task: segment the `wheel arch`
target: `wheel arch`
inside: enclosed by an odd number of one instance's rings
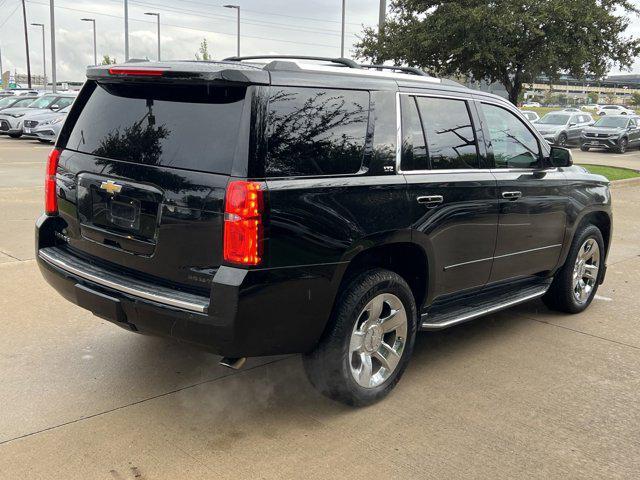
[[[351,257],[342,272],[338,274],[334,280],[337,285],[332,311],[349,281],[364,271],[376,268],[383,268],[395,272],[405,280],[413,293],[418,311],[428,297],[429,275],[429,262],[428,255],[422,247],[410,241],[397,241],[370,246],[360,250]]]

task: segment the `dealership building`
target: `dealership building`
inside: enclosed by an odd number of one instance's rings
[[[565,96],[568,103],[591,103],[588,96],[594,92],[598,95],[598,103],[617,104],[630,104],[634,93],[640,94],[640,74],[610,76],[600,80],[586,78],[578,79],[568,76],[561,76],[555,80],[551,80],[547,77],[541,76],[533,83],[524,85],[525,99],[530,100],[544,100],[559,96]],[[495,83],[490,84],[486,82],[469,81],[464,83],[471,88],[487,91],[508,98],[507,92],[501,84]]]

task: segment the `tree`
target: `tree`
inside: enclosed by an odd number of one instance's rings
[[[579,78],[587,76],[603,77],[613,65],[628,68],[640,52],[640,40],[626,37],[624,33],[631,20],[631,15],[637,15],[640,11],[628,0],[499,0],[488,2],[465,0],[436,1],[432,0],[393,0],[391,5],[392,13],[380,32],[371,28],[365,28],[362,40],[356,45],[356,56],[379,62],[389,60],[423,68],[436,74],[445,76],[459,75],[501,83],[506,88],[511,102],[516,103],[524,84],[531,83],[543,73],[554,80],[563,72]]]
[[[198,50],[195,55],[196,60],[201,61],[208,61],[212,60],[212,57],[209,52],[208,47],[208,43],[206,38],[203,38],[203,39]]]
[[[631,98],[631,103],[633,106],[640,107],[640,93],[632,93]]]
[[[588,103],[593,104],[597,104],[599,101],[599,93],[597,92],[589,92],[587,95]]]
[[[107,65],[116,64],[117,62],[116,58],[111,58],[108,54],[104,54],[103,57],[101,64],[102,65]]]

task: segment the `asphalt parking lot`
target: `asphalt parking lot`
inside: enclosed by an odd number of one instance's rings
[[[298,356],[250,359],[244,370],[235,372],[218,367],[218,357],[169,340],[135,335],[118,328],[63,300],[41,278],[34,261],[33,224],[42,209],[44,165],[50,146],[0,137],[0,433],[0,478],[57,479],[188,479],[470,478],[636,478],[640,469],[640,297],[637,286],[640,281],[640,186],[614,187],[614,239],[607,278],[590,310],[575,316],[558,315],[537,301],[442,332],[419,334],[414,357],[399,386],[385,402],[357,411],[321,398],[307,383]],[[576,151],[576,162],[607,164],[623,161],[640,169],[640,151],[616,154]]]

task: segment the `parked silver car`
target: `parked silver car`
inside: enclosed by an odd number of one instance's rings
[[[43,143],[47,143],[55,141],[63,125],[71,106],[68,106],[60,110],[53,112],[46,112],[25,116],[23,120],[23,135],[36,138]]]
[[[72,104],[76,97],[74,94],[47,94],[34,101],[26,107],[15,108],[10,108],[0,111],[0,134],[7,134],[14,139],[22,136],[23,131],[22,120],[25,115],[36,113],[36,111],[44,112],[51,111],[56,111],[66,107]]]
[[[521,110],[522,114],[532,123],[537,122],[540,118],[540,117],[535,111],[527,110]]]
[[[579,144],[583,130],[594,123],[593,117],[587,113],[576,113],[560,111],[554,111],[545,115],[534,124],[536,128],[549,143],[561,146],[565,146],[569,144]]]

